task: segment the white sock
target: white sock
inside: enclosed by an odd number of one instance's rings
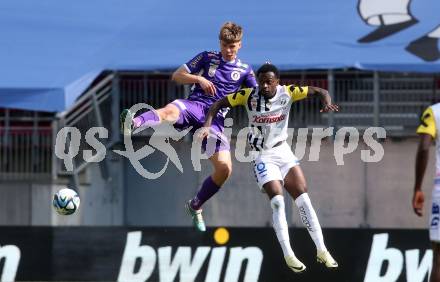
[[[290,242],[288,230],[288,226],[285,213],[284,197],[281,195],[277,195],[272,198],[270,202],[273,212],[273,227],[285,257],[295,255],[291,247]]]
[[[309,197],[307,193],[304,193],[295,199],[295,202],[299,210],[299,214],[302,222],[307,229],[311,238],[312,238],[318,251],[327,251],[324,241],[321,227],[318,220],[316,213],[312,205]]]

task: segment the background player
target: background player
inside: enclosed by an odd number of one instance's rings
[[[205,51],[197,55],[174,72],[172,78],[175,82],[186,84],[194,84],[191,93],[187,99],[178,99],[155,111],[149,111],[134,118],[132,113],[125,109],[121,114],[121,127],[125,134],[130,134],[134,128],[154,126],[162,122],[168,122],[178,129],[184,129],[192,126],[194,130],[200,128],[205,120],[205,116],[211,104],[229,94],[235,92],[243,85],[247,87],[256,87],[256,82],[252,68],[237,58],[237,53],[241,46],[243,32],[240,26],[231,22],[227,22],[221,28],[219,36],[220,42],[220,52],[209,52]],[[216,193],[231,174],[232,166],[228,139],[217,143],[213,151],[206,151],[214,168],[213,174],[205,179],[196,196],[185,205],[187,212],[191,215],[194,224],[198,230],[202,231],[206,230],[202,215],[202,204]],[[222,133],[224,129],[224,118],[228,110],[224,109],[212,120],[212,129],[218,133]],[[131,128],[124,128],[124,124],[131,124]],[[128,123],[124,123],[126,118],[130,119]],[[202,145],[206,150],[206,142]]]
[[[432,243],[433,253],[433,261],[430,282],[440,282],[440,230],[439,226],[440,216],[440,160],[439,153],[440,153],[438,129],[436,124],[440,124],[440,102],[427,108],[423,114],[421,119],[421,123],[417,130],[420,139],[415,163],[415,178],[414,191],[412,205],[415,213],[419,216],[423,216],[424,195],[422,188],[422,184],[429,158],[429,149],[433,141],[436,140],[436,174],[434,182],[434,188],[432,191],[432,206],[430,218],[430,239]]]
[[[285,214],[283,191],[283,185],[293,198],[298,208],[301,219],[308,231],[317,248],[317,260],[329,268],[337,268],[338,264],[332,257],[325,246],[322,231],[317,216],[307,193],[306,181],[297,159],[286,142],[289,113],[292,103],[305,98],[310,95],[315,95],[321,98],[323,105],[322,112],[337,111],[339,106],[333,104],[327,90],[316,87],[297,87],[293,85],[285,86],[279,85],[279,71],[273,64],[265,64],[257,72],[259,88],[244,89],[236,93],[229,95],[213,104],[209,112],[203,129],[200,130],[197,137],[202,140],[209,135],[211,124],[220,109],[226,107],[245,106],[248,114],[250,131],[248,135],[248,143],[253,150],[259,152],[254,162],[254,171],[258,185],[268,194],[273,212],[273,226],[282,249],[287,265],[295,272],[301,272],[306,269],[305,265],[297,259],[290,245],[287,220]]]

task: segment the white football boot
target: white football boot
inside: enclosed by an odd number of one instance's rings
[[[288,256],[284,257],[287,265],[290,269],[296,273],[300,273],[305,271],[306,270],[306,266],[298,259],[297,259],[295,255],[291,255],[293,256]]]
[[[323,263],[327,268],[332,269],[336,269],[338,266],[338,264],[331,255],[328,251],[318,251],[317,254],[317,260],[319,263]]]

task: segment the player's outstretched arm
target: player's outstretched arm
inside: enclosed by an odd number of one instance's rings
[[[216,91],[214,84],[210,81],[199,75],[197,75],[189,73],[187,69],[183,66],[180,66],[172,75],[172,80],[178,83],[183,84],[191,84],[198,83],[205,92],[206,93],[210,95],[215,95]]]
[[[312,86],[308,86],[308,94],[311,95],[315,95],[319,97],[323,106],[323,108],[319,111],[322,112],[339,111],[339,106],[335,104],[332,104],[332,101],[330,96],[327,90],[322,88]]]
[[[203,128],[200,130],[197,136],[197,139],[201,141],[209,135],[209,130],[211,126],[213,118],[216,116],[220,109],[228,107],[232,107],[228,99],[228,97],[225,97],[215,102],[210,108],[206,117]]]
[[[415,178],[414,191],[412,200],[412,204],[414,212],[419,216],[423,216],[424,195],[422,189],[422,184],[428,162],[429,158],[429,149],[431,144],[433,140],[432,136],[428,134],[420,134],[419,144],[416,156],[415,169]]]

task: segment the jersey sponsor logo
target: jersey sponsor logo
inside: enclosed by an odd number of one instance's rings
[[[280,114],[282,115],[274,116],[253,116],[253,118],[252,122],[257,123],[274,123],[282,121],[286,119],[286,114]]]
[[[433,216],[430,224],[430,227],[436,229],[438,227],[439,221],[440,220],[439,216]]]
[[[261,162],[257,164],[256,163],[255,167],[257,171],[257,174],[261,176],[259,177],[265,177],[267,174],[267,170],[265,166],[265,163]]]
[[[440,214],[440,208],[438,204],[434,203],[432,205],[432,214]]]
[[[199,55],[190,62],[191,69],[192,68],[196,68],[198,63],[200,62],[203,56],[202,55],[201,53],[200,55]]]
[[[282,98],[280,102],[281,106],[283,106],[287,104],[287,99],[286,98]]]
[[[238,81],[240,78],[240,72],[236,70],[235,69],[232,73],[231,71],[231,79],[235,81]]]
[[[432,212],[431,210],[432,216],[430,224],[430,227],[433,228],[437,228],[439,223],[440,217],[439,218],[440,212],[440,208],[438,204],[434,203],[432,203]]]
[[[216,64],[210,64],[209,71],[208,69],[208,74],[210,77],[214,77],[215,75],[216,69],[217,71],[218,65]]]

